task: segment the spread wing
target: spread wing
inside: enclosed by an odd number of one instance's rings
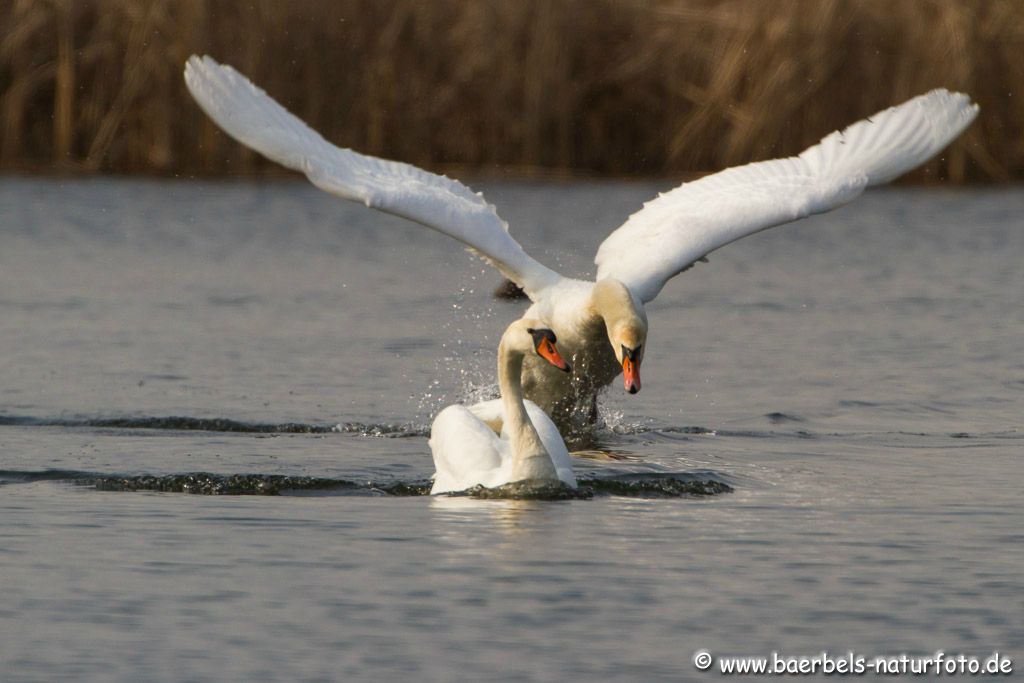
[[[887,182],[925,162],[955,139],[974,119],[979,109],[966,95],[938,89],[886,110],[829,135],[796,157],[765,161],[728,169],[683,185],[647,203],[602,243],[595,258],[598,279],[613,277],[625,282],[645,303],[655,298],[667,281],[719,247],[762,230],[839,207],[858,196],[866,187]]]
[[[430,173],[410,165],[364,155],[332,145],[238,72],[207,57],[192,56],[187,62],[184,75],[188,89],[202,109],[225,131],[240,142],[288,168],[303,172],[317,187],[348,200],[364,203],[368,207],[410,219],[457,239],[497,267],[504,275],[517,283],[532,297],[561,279],[559,275],[530,257],[509,234],[507,225],[484,199],[456,180]]]

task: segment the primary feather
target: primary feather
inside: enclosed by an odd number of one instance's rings
[[[185,80],[188,88],[203,110],[224,130],[239,141],[284,166],[304,173],[317,187],[343,198],[389,213],[413,220],[457,239],[490,262],[534,298],[544,289],[558,282],[561,277],[528,255],[509,233],[507,224],[498,216],[493,206],[460,182],[419,169],[411,165],[360,154],[331,144],[230,66],[221,65],[211,58],[192,56],[185,66]]]
[[[597,279],[612,277],[623,281],[646,303],[656,297],[668,280],[714,250],[740,238],[777,225],[834,209],[858,196],[867,187],[888,181],[928,160],[961,133],[977,115],[978,107],[965,95],[940,89],[921,95],[829,135],[796,157],[758,162],[726,170],[683,185],[652,200],[602,243],[596,255]]]

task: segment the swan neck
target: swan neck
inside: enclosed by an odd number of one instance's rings
[[[590,324],[597,326],[602,323],[612,344],[617,347],[619,343],[627,342],[631,348],[642,344],[646,338],[647,326],[646,313],[642,304],[625,284],[612,278],[607,278],[596,283],[590,295],[589,308],[591,316]]]
[[[590,308],[594,317],[607,324],[619,319],[623,319],[635,316],[635,304],[626,287],[617,281],[607,280],[598,283],[592,290],[590,300]]]
[[[536,433],[526,411],[522,391],[521,375],[524,357],[522,353],[509,349],[503,342],[499,349],[499,383],[508,429],[514,452],[517,451],[517,436],[524,432],[531,432]]]
[[[553,464],[527,412],[522,393],[521,375],[524,357],[523,353],[509,348],[503,341],[499,346],[498,375],[513,461],[513,481],[538,478],[557,478]]]

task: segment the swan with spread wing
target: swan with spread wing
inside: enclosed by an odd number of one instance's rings
[[[832,133],[796,157],[763,161],[729,169],[684,184],[650,201],[602,242],[596,255],[597,275],[594,282],[564,277],[525,253],[491,205],[460,182],[401,163],[368,156],[332,145],[238,72],[209,58],[192,56],[185,65],[185,83],[200,106],[228,135],[288,168],[303,172],[315,186],[343,198],[415,221],[461,241],[522,288],[533,303],[523,316],[540,320],[557,332],[562,349],[574,368],[568,375],[532,355],[522,367],[523,392],[564,427],[594,420],[596,394],[622,372],[625,391],[640,391],[640,368],[646,349],[648,323],[644,305],[656,297],[667,281],[718,248],[758,231],[837,208],[858,196],[869,186],[885,183],[925,162],[953,141],[974,119],[979,109],[967,96],[938,88]]]

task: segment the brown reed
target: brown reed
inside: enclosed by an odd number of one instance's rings
[[[911,176],[913,180],[1002,181],[1024,177],[1024,3],[1013,0],[294,0],[0,0],[0,170],[214,175],[264,172],[272,167],[219,132],[190,99],[180,77],[187,56],[203,52],[235,66],[337,144],[431,168],[467,167],[480,174],[493,172],[626,175],[685,175],[797,152],[831,130],[936,86],[969,92],[982,106],[982,117],[945,155]]]

